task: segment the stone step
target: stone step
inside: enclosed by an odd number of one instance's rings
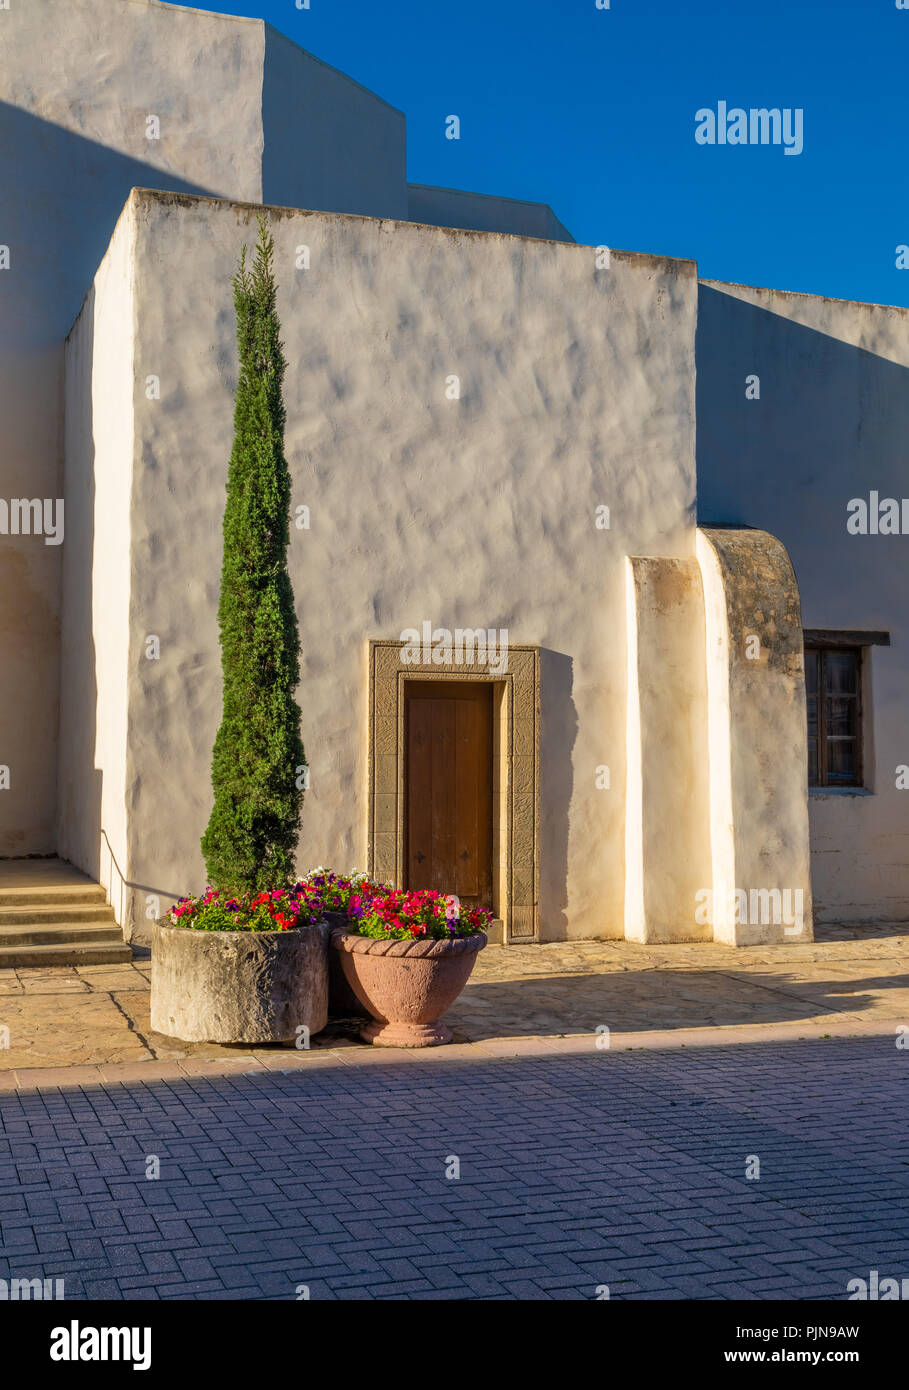
[[[65,966],[131,962],[132,952],[115,920],[113,908],[107,903],[104,887],[58,856],[53,858],[0,860],[0,969],[34,966]]]
[[[84,885],[46,885],[35,887],[16,887],[12,888],[0,887],[0,909],[8,907],[33,906],[37,907],[54,904],[71,904],[75,905],[104,904],[106,900],[104,888],[99,884],[93,884],[89,882]]]
[[[96,923],[74,923],[49,920],[40,925],[28,924],[0,925],[0,948],[16,948],[29,945],[55,945],[80,944],[88,942],[109,943],[122,942],[121,928],[114,922]]]
[[[0,969],[36,966],[61,966],[129,963],[132,959],[132,953],[128,944],[122,941],[100,942],[91,941],[78,944],[69,943],[10,946],[0,945]]]
[[[115,921],[112,907],[102,901],[85,905],[53,904],[44,903],[39,906],[28,906],[0,907],[0,929],[10,925],[28,925],[41,926],[48,922],[64,923],[111,922]]]

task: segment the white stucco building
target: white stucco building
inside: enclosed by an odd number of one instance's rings
[[[909,312],[699,281],[694,262],[577,246],[548,207],[407,184],[404,115],[262,24],[141,0],[32,0],[0,16],[0,247],[2,498],[64,502],[64,541],[30,524],[0,535],[0,591],[7,635],[0,675],[0,855],[60,854],[104,883],[127,936],[140,933],[152,906],[203,884],[200,838],[210,810],[209,759],[221,707],[216,611],[236,363],[230,275],[264,205],[274,238],[286,359],[287,450],[294,490],[290,565],[304,647],[299,704],[310,769],[299,864],[358,865],[407,886],[437,886],[491,904],[506,942],[593,937],[730,942],[810,939],[814,914],[829,920],[909,920],[909,807],[897,770],[909,757],[903,724],[905,537],[846,532],[850,499],[898,494],[909,354]],[[401,659],[407,631],[430,635],[419,660]],[[446,652],[444,634],[473,633],[466,650]],[[478,630],[508,647],[479,651]]]

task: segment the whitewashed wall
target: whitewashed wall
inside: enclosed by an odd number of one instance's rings
[[[60,497],[63,489],[63,343],[90,287],[131,186],[144,185],[197,189],[251,198],[261,197],[263,25],[150,3],[117,0],[27,0],[2,13],[0,77],[0,242],[10,247],[10,270],[0,272],[0,497]],[[56,794],[60,692],[60,609],[63,548],[45,547],[40,539],[0,537],[0,601],[24,639],[3,642],[11,657],[0,665],[1,762],[11,762],[12,788],[0,796],[0,854],[49,853],[59,847]],[[160,140],[146,139],[146,117],[160,117]]]
[[[507,628],[512,642],[538,643],[543,649],[541,918],[545,937],[623,935],[625,687],[624,558],[627,553],[694,556],[693,340],[696,286],[694,265],[646,256],[616,255],[610,270],[597,270],[593,249],[345,216],[271,210],[286,355],[287,447],[295,504],[310,508],[311,528],[292,532],[291,568],[303,640],[303,675],[299,695],[313,787],[306,799],[300,864],[363,865],[366,851],[366,640],[393,637],[429,618],[436,626]],[[236,366],[230,281],[242,244],[254,241],[256,209],[217,201],[142,192],[134,196],[136,227],[135,457],[131,523],[129,727],[127,789],[129,860],[135,880],[173,894],[198,887],[205,877],[198,843],[210,808],[209,759],[221,709],[216,617],[223,509]],[[147,401],[140,385],[150,373],[161,376],[161,401]],[[146,635],[161,635],[161,660],[145,660]],[[597,506],[610,506],[611,530],[596,529]],[[610,766],[611,790],[596,789],[597,768]],[[446,400],[446,381],[460,377],[461,399]],[[309,246],[310,270],[295,269],[300,245]]]
[[[0,497],[58,498],[63,488],[63,343],[85,298],[132,186],[189,190],[257,201],[264,197],[321,207],[407,216],[403,115],[341,73],[302,52],[259,20],[229,17],[148,0],[17,0],[0,18],[0,245],[9,247],[9,270],[0,270]],[[41,537],[0,537],[0,604],[4,657],[0,670],[0,762],[11,766],[11,789],[0,794],[0,854],[52,853],[63,842],[56,802],[60,681],[61,548],[45,546]]]
[[[896,768],[909,763],[909,626],[906,618],[909,587],[909,536],[849,535],[846,528],[848,502],[871,492],[900,499],[909,493],[909,310],[709,282],[700,291],[697,360],[699,514],[707,523],[742,523],[768,530],[785,544],[796,571],[805,628],[887,630],[892,644],[867,648],[870,666],[865,727],[868,790],[815,792],[809,798],[812,875],[817,921],[909,920],[909,790],[896,789]],[[751,374],[760,377],[760,399],[747,400],[744,383]]]

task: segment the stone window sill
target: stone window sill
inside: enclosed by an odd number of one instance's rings
[[[872,796],[873,792],[869,788],[857,787],[809,787],[809,797],[815,799],[829,797],[865,797]]]

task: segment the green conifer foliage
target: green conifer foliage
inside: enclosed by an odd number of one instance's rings
[[[223,560],[218,614],[223,678],[223,711],[212,758],[213,810],[201,844],[211,886],[239,893],[282,886],[292,878],[303,798],[299,770],[306,762],[300,734],[301,713],[293,694],[299,679],[299,635],[287,562],[289,534],[290,477],[284,453],[285,414],[282,389],[285,368],[276,303],[273,239],[262,216],[252,269],[247,267],[245,246],[233,284],[239,358],[234,418],[234,441],[229,466],[223,528]]]

